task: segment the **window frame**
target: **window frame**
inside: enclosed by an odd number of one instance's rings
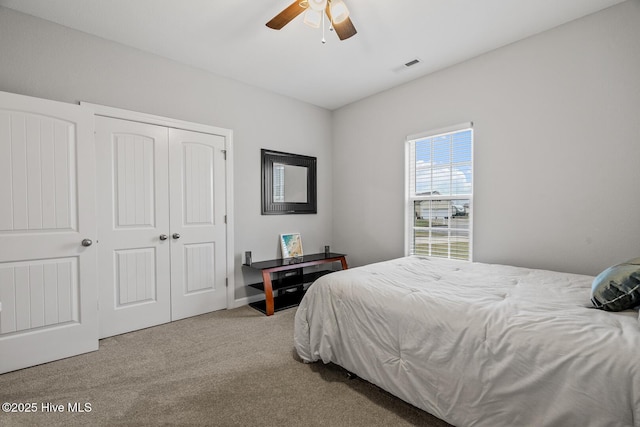
[[[415,230],[424,228],[415,226],[415,202],[424,201],[446,201],[464,199],[469,201],[469,209],[470,215],[468,229],[469,246],[468,251],[468,261],[473,261],[473,247],[474,195],[475,178],[474,155],[475,136],[472,121],[456,125],[407,136],[405,140],[405,234],[404,238],[405,256],[414,255],[425,255],[415,253]],[[415,175],[417,160],[412,154],[417,141],[449,135],[467,131],[471,132],[470,162],[471,188],[470,194],[443,194],[415,195]],[[448,246],[447,257],[438,254],[429,256],[439,257],[449,259],[461,259],[451,256],[451,230],[461,230],[451,226],[451,211],[447,222]],[[429,230],[429,241],[431,238],[431,231],[435,229],[431,224],[423,229]]]

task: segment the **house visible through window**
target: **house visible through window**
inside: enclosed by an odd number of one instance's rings
[[[471,260],[473,179],[473,134],[472,125],[468,123],[450,128],[408,137],[406,145],[406,192],[407,196],[406,211],[406,255],[422,255]]]

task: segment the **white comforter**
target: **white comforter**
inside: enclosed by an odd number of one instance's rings
[[[588,308],[593,277],[531,269],[430,258],[408,257],[337,272],[322,277],[309,288],[296,313],[294,338],[296,350],[304,361],[333,362],[416,406],[456,426],[640,426],[640,327],[637,310],[614,313]]]

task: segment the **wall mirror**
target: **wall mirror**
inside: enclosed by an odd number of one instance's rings
[[[317,214],[317,193],[316,158],[313,157],[262,149],[261,153],[262,167],[262,214]]]

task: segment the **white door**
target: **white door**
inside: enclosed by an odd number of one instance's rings
[[[96,116],[96,143],[97,161],[99,292],[100,307],[99,316],[99,337],[103,338],[171,321],[170,304],[170,240],[165,237],[169,235],[168,166],[168,137],[167,128],[148,124]]]
[[[227,307],[226,274],[226,255],[225,140],[223,136],[173,129],[169,129],[170,205],[171,227],[171,266],[172,320],[183,318],[221,309]]]
[[[90,245],[95,238],[95,219],[93,117],[84,107],[0,92],[0,373],[6,372],[98,349],[96,277],[96,245]]]

